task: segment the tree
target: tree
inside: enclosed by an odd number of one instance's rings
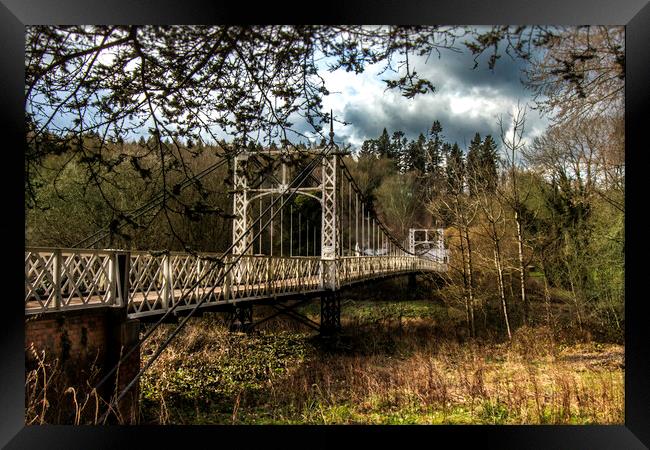
[[[622,109],[624,97],[625,66],[624,27],[583,25],[576,27],[552,26],[496,26],[485,32],[476,34],[476,39],[465,44],[477,57],[484,52],[493,49],[488,65],[493,68],[500,56],[499,48],[504,49],[507,54],[522,58],[530,63],[524,82],[534,91],[537,102],[536,107],[552,116],[558,122],[591,117],[614,112]]]
[[[398,240],[405,239],[408,235],[408,231],[415,221],[421,202],[417,195],[418,187],[417,179],[413,173],[403,175],[397,174],[391,175],[385,178],[377,190],[377,199],[378,209]]]
[[[483,246],[488,248],[483,252],[483,258],[488,262],[484,271],[488,272],[490,264],[494,266],[498,295],[508,338],[512,340],[512,335],[506,295],[504,276],[505,268],[505,259],[503,241],[506,234],[506,216],[500,197],[495,195],[498,179],[496,169],[496,147],[488,134],[483,142],[477,132],[470,144],[470,149],[467,156],[467,168],[466,175],[470,198],[475,200],[482,213],[480,218],[479,225],[483,232],[482,238],[487,238],[488,245]],[[477,254],[481,257],[479,240],[479,250]]]
[[[368,139],[363,142],[361,147],[359,151],[359,156],[362,157],[375,157],[376,155],[376,141],[372,139]]]
[[[481,162],[481,152],[482,142],[480,134],[476,133],[469,146],[467,156],[467,170],[469,194],[472,196],[476,196],[480,188],[483,178]]]
[[[363,154],[355,161],[351,158],[346,159],[345,162],[358,185],[366,199],[372,202],[376,199],[376,192],[386,178],[397,172],[391,160],[386,158],[377,158],[372,154]]]
[[[512,335],[505,290],[504,273],[504,257],[503,253],[502,242],[505,232],[505,216],[503,207],[496,196],[492,195],[488,189],[484,188],[477,191],[478,202],[483,212],[484,222],[482,222],[482,227],[492,246],[493,261],[496,274],[498,294],[500,301],[507,333],[509,339],[512,339]]]
[[[426,159],[425,172],[430,175],[434,174],[439,170],[441,162],[441,149],[443,141],[442,131],[442,127],[439,121],[435,120],[429,132],[429,137],[425,150]]]
[[[425,178],[424,183],[426,188],[425,193],[427,198],[430,199],[442,192],[445,186],[444,174],[444,170],[442,166],[442,148],[444,143],[442,133],[442,127],[439,121],[434,121],[428,134],[428,138],[425,145]]]
[[[475,307],[473,249],[470,228],[477,214],[477,208],[474,202],[469,201],[464,191],[465,173],[465,165],[462,151],[456,142],[452,146],[446,145],[449,149],[447,154],[445,195],[438,197],[429,203],[429,209],[433,215],[445,217],[450,225],[458,231],[458,248],[460,252],[461,267],[459,271],[461,276],[464,301],[466,310],[467,325],[471,336],[476,336],[474,313]]]
[[[484,189],[491,193],[495,193],[496,191],[498,179],[498,163],[499,159],[497,151],[497,145],[491,135],[487,135],[484,140],[480,148],[479,163],[481,170],[482,186],[483,184]]]
[[[464,190],[465,180],[465,162],[463,157],[463,153],[457,143],[454,143],[449,153],[446,169],[447,175],[447,190],[452,194],[462,194]]]
[[[613,169],[609,159],[612,143],[619,140],[615,137],[620,131],[615,118],[598,117],[554,126],[541,136],[535,139],[525,153],[526,162],[538,173],[546,211],[544,231],[537,239],[541,241],[550,240],[542,261],[548,271],[548,277],[554,285],[568,285],[574,304],[577,323],[582,325],[586,305],[590,311],[602,310],[619,331],[623,301],[624,245],[623,226],[624,210],[621,206],[625,196],[618,186],[624,184],[624,178],[621,171],[619,182],[612,183],[610,174],[620,173]]]
[[[375,148],[376,152],[379,157],[383,157],[392,158],[392,155],[390,143],[390,139],[386,128],[384,128],[382,133],[376,141]]]
[[[391,154],[394,158],[397,163],[397,167],[402,174],[407,170],[405,165],[406,163],[406,152],[408,140],[405,136],[404,132],[398,130],[393,133],[391,140]]]
[[[499,118],[500,134],[501,140],[505,149],[506,160],[508,168],[509,180],[509,187],[506,197],[508,202],[514,213],[514,221],[516,225],[516,235],[518,250],[518,270],[520,274],[520,286],[521,300],[523,307],[524,321],[527,325],[529,318],[529,307],[528,298],[526,294],[526,280],[527,274],[524,259],[524,239],[523,216],[525,212],[524,196],[521,195],[520,188],[518,184],[518,176],[521,154],[525,145],[524,134],[526,119],[526,108],[518,105],[516,111],[510,115],[510,121],[511,133],[509,134],[502,118]]]
[[[421,132],[417,140],[410,141],[406,149],[405,162],[405,167],[406,171],[417,171],[420,176],[424,173],[426,161],[425,158],[424,147],[426,139]]]

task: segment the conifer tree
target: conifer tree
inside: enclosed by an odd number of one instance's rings
[[[386,157],[391,158],[392,156],[390,139],[386,128],[384,128],[382,133],[379,137],[375,142],[375,151],[379,157]]]
[[[394,157],[396,161],[399,172],[403,173],[407,171],[406,167],[407,159],[407,143],[408,141],[405,136],[404,132],[398,130],[393,133],[391,140],[391,153]]]
[[[447,176],[447,183],[451,194],[458,194],[463,192],[465,173],[465,164],[462,151],[456,142],[454,143],[450,150],[446,168]]]
[[[412,140],[408,145],[406,155],[406,171],[418,171],[420,175],[424,174],[425,168],[425,161],[424,146],[427,140],[421,132],[417,140]]]
[[[483,144],[479,133],[476,133],[470,143],[467,155],[467,179],[470,196],[476,196],[482,181],[481,164],[482,145]]]
[[[374,156],[376,152],[375,147],[376,149],[376,141],[372,139],[368,139],[370,140],[365,140],[362,145],[359,154],[361,156],[367,156],[371,155]]]
[[[482,174],[482,188],[492,193],[496,191],[498,176],[497,170],[498,164],[498,159],[497,146],[491,135],[487,135],[481,145],[479,159]]]

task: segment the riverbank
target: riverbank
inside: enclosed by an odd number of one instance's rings
[[[620,424],[624,422],[624,349],[622,345],[559,336],[546,327],[518,328],[511,343],[496,339],[468,340],[464,331],[462,312],[430,299],[390,301],[343,299],[342,316],[343,333],[335,338],[320,338],[293,322],[283,319],[270,321],[253,334],[229,333],[221,315],[210,315],[190,320],[185,329],[141,380],[141,422],[160,424],[455,424]],[[158,330],[143,350],[143,361],[162,337],[169,328]],[[317,308],[310,304],[301,311],[317,321]]]

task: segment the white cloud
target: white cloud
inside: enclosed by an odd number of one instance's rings
[[[358,146],[366,139],[377,137],[385,126],[391,133],[400,127],[413,139],[418,132],[426,132],[432,120],[441,120],[444,134],[451,140],[469,141],[477,131],[483,135],[490,133],[498,138],[498,116],[506,116],[519,101],[526,103],[529,99],[519,81],[519,72],[513,69],[497,78],[484,68],[482,72],[471,72],[466,61],[444,60],[451,55],[443,55],[441,60],[432,59],[425,66],[423,57],[416,61],[418,73],[433,82],[437,92],[406,99],[394,90],[386,91],[386,86],[382,79],[397,76],[393,73],[378,74],[384,68],[380,64],[369,66],[360,74],[338,70],[334,72],[324,71],[321,74],[331,94],[323,99],[324,111],[332,109],[336,118],[354,117],[354,122],[345,127],[337,126],[335,130],[337,138]],[[528,141],[541,133],[546,127],[546,121],[541,119],[535,111],[529,111],[526,137]]]

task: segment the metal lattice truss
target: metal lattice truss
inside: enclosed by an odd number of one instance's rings
[[[435,260],[445,264],[448,262],[448,250],[445,246],[444,239],[444,229],[440,228],[434,229],[417,229],[411,228],[409,231],[409,251],[422,257]]]
[[[244,254],[252,254],[252,249],[250,245],[253,235],[251,227],[254,221],[251,216],[252,202],[265,196],[282,195],[289,193],[288,169],[286,162],[282,161],[280,178],[268,177],[270,187],[252,187],[248,178],[248,172],[247,168],[253,159],[260,155],[266,158],[282,158],[287,153],[277,150],[262,153],[250,152],[240,152],[235,158],[233,176],[234,180],[233,203],[233,214],[235,218],[233,222],[233,254],[239,255]],[[292,192],[307,195],[318,200],[322,203],[322,199],[314,195],[322,191],[322,186],[299,186],[291,188]],[[312,150],[303,153],[315,155],[320,152]]]
[[[322,170],[322,203],[321,248],[321,256],[323,267],[322,287],[327,289],[336,290],[339,286],[338,274],[336,260],[340,254],[339,243],[337,232],[339,228],[339,219],[337,213],[337,161],[338,157],[335,155],[323,159]]]
[[[233,242],[234,244],[233,253],[238,254],[252,253],[249,244],[252,238],[251,233],[246,234],[246,231],[250,223],[248,195],[248,180],[246,168],[248,160],[248,154],[243,154],[236,157],[234,161],[234,186],[235,190],[233,198],[233,214],[235,218],[233,221]]]
[[[320,257],[288,257],[244,256],[236,262],[233,256],[224,257],[224,264],[214,264],[217,254],[204,253],[197,255],[175,252],[157,256],[146,252],[130,252],[101,250],[42,249],[30,248],[25,251],[26,290],[25,307],[26,314],[81,308],[122,305],[122,286],[126,286],[124,298],[127,303],[127,314],[132,318],[162,314],[177,303],[176,310],[190,309],[207,296],[202,306],[208,306],[249,300],[271,298],[289,294],[323,292],[325,264]],[[388,275],[418,271],[445,271],[444,265],[431,260],[406,256],[342,257],[333,261],[340,287],[362,280],[370,280]],[[126,255],[128,279],[124,285],[119,282],[126,276],[119,272],[118,255]],[[226,269],[231,269],[226,276],[221,277]]]
[[[67,308],[65,309],[83,308],[89,305],[122,305],[122,295],[120,287],[116,281],[118,276],[116,258],[118,253],[109,251],[93,250],[76,250],[32,248],[25,252],[25,299],[27,309],[43,310]]]
[[[402,273],[408,273],[420,271],[431,271],[442,272],[446,271],[446,265],[435,261],[407,256],[372,256],[368,257],[344,257],[340,259],[338,271],[340,276],[341,284],[345,285],[358,281],[371,279],[387,275],[394,275]]]
[[[323,276],[319,283],[321,288],[335,289],[339,287],[336,265],[336,261],[340,254],[338,232],[340,219],[337,212],[338,175],[338,152],[323,157],[321,168],[321,185],[316,187],[299,186],[291,189],[292,192],[305,194],[320,201],[322,214],[321,231],[321,263]],[[234,248],[233,253],[237,255],[253,253],[250,244],[252,232],[247,231],[251,224],[250,210],[252,200],[260,198],[265,195],[279,195],[287,193],[289,189],[286,164],[282,162],[282,172],[280,180],[274,185],[268,188],[250,188],[246,173],[246,166],[254,153],[244,152],[235,157],[234,170],[234,180],[233,213],[236,217],[233,222],[233,240]],[[280,151],[263,152],[265,157],[281,157],[284,153]],[[317,192],[321,194],[320,198],[314,197]]]

